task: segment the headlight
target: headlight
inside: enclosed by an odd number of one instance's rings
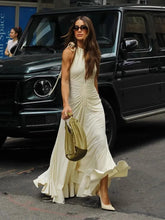
[[[40,79],[36,81],[34,85],[34,93],[39,97],[43,97],[41,98],[48,96],[50,92],[52,89],[52,85],[50,81],[45,79]]]

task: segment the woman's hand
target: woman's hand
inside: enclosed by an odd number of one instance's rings
[[[6,48],[5,53],[5,55],[9,57],[12,57],[12,53],[10,53]]]
[[[69,119],[72,115],[73,115],[72,110],[69,105],[67,107],[66,105],[63,109],[62,114],[62,119],[65,120]]]

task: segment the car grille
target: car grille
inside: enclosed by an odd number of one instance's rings
[[[8,114],[13,112],[15,95],[16,87],[16,85],[17,81],[5,80],[0,80],[0,114]]]

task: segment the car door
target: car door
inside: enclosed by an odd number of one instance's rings
[[[120,106],[122,114],[125,119],[130,120],[138,117],[142,117],[144,114],[147,114],[157,108],[160,103],[160,98],[161,94],[160,89],[160,78],[158,74],[158,60],[155,56],[154,41],[152,30],[150,27],[150,17],[148,12],[142,12],[135,11],[131,12],[126,12],[124,16],[124,23],[122,31],[122,39],[136,39],[138,42],[138,46],[136,50],[129,52],[125,55],[119,53],[119,57],[117,70],[116,75],[116,87],[118,91],[119,97]]]

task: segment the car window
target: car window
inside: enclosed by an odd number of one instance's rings
[[[145,17],[133,15],[127,15],[125,19],[124,38],[132,38],[138,40],[138,45],[137,50],[144,50],[149,49],[149,40],[147,34],[146,22],[144,18]]]
[[[160,48],[164,48],[165,50],[165,16],[157,15],[155,15],[154,18],[154,24],[156,36],[158,44]]]
[[[105,13],[99,13],[98,15],[94,14],[91,14],[91,18],[93,22],[95,28],[97,40],[100,47],[101,52],[104,53],[114,53],[116,48],[115,47],[116,34],[118,21],[118,14],[113,12]]]
[[[54,31],[55,27],[52,23],[52,26],[51,23],[47,18],[43,18],[40,22],[36,29],[33,33],[32,38],[29,44],[30,45],[47,46],[51,46],[53,43],[54,35]]]
[[[92,21],[95,29],[97,41],[99,45],[100,49],[102,53],[114,53],[115,49],[116,34],[118,22],[118,13],[113,11],[106,11],[102,12],[87,12],[83,14],[91,18]],[[65,15],[58,17],[59,21],[61,32],[63,35],[67,33],[69,27],[71,22],[72,21],[79,15],[77,14],[68,14],[70,15]]]
[[[34,16],[31,25],[27,31],[26,36],[23,43],[21,48],[25,51],[33,48],[38,49],[46,47],[50,47],[56,50],[62,50],[64,47],[64,40],[63,36],[67,33],[70,26],[76,17],[80,15],[80,11],[76,13],[56,14],[49,14],[42,16]],[[116,47],[116,34],[118,23],[118,12],[114,11],[104,11],[100,12],[86,12],[82,14],[90,17],[94,25],[96,33],[96,37],[100,47],[102,54],[114,54]]]

